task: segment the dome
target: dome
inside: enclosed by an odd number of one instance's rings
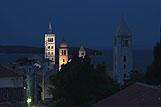
[[[63,41],[60,45],[61,48],[64,48],[68,47],[67,43],[64,42]]]
[[[67,43],[66,43],[64,38],[63,38],[61,43],[60,46],[61,48],[65,48],[68,47]]]

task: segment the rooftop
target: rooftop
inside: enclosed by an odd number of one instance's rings
[[[111,107],[161,107],[161,87],[158,87],[145,84],[140,83],[136,83],[132,85],[111,96],[101,101],[97,102],[94,106],[95,107],[108,107],[106,106]]]
[[[2,65],[0,65],[0,78],[13,77],[18,77],[19,76],[12,68]]]

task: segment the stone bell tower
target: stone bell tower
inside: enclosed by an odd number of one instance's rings
[[[48,31],[49,32],[45,33],[45,45],[44,43],[45,47],[45,59],[48,59],[52,61],[54,65],[55,63],[55,33],[53,32],[51,23],[49,23],[49,26]]]
[[[60,70],[62,65],[65,64],[69,63],[68,62],[68,46],[64,39],[63,39],[60,45],[59,50],[59,70]]]
[[[117,27],[116,31],[113,37],[113,76],[116,81],[121,85],[123,85],[129,80],[131,71],[133,70],[133,61],[132,44],[132,34],[129,30],[127,25],[124,19],[125,18],[122,18],[118,26]]]

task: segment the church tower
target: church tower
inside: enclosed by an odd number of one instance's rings
[[[54,65],[55,63],[55,34],[53,32],[51,23],[49,23],[49,26],[48,31],[45,35],[45,45],[44,43],[45,47],[45,59],[48,59],[52,61]]]
[[[59,70],[60,70],[62,65],[65,64],[69,63],[68,62],[68,46],[64,39],[63,39],[60,45],[59,50]]]
[[[129,80],[131,71],[133,70],[133,63],[132,46],[132,35],[128,28],[128,27],[124,19],[122,18],[117,28],[113,38],[113,75],[115,80],[121,85],[123,85]]]
[[[86,52],[83,46],[81,46],[79,50],[79,57],[80,57],[84,58],[86,54]]]

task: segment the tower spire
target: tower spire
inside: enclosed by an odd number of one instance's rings
[[[52,33],[53,32],[52,27],[51,21],[50,23],[49,21],[48,32],[48,33]]]
[[[131,34],[130,32],[127,24],[124,17],[122,16],[119,24],[118,25],[116,30],[115,35],[125,35],[123,36],[127,35],[127,36]]]

